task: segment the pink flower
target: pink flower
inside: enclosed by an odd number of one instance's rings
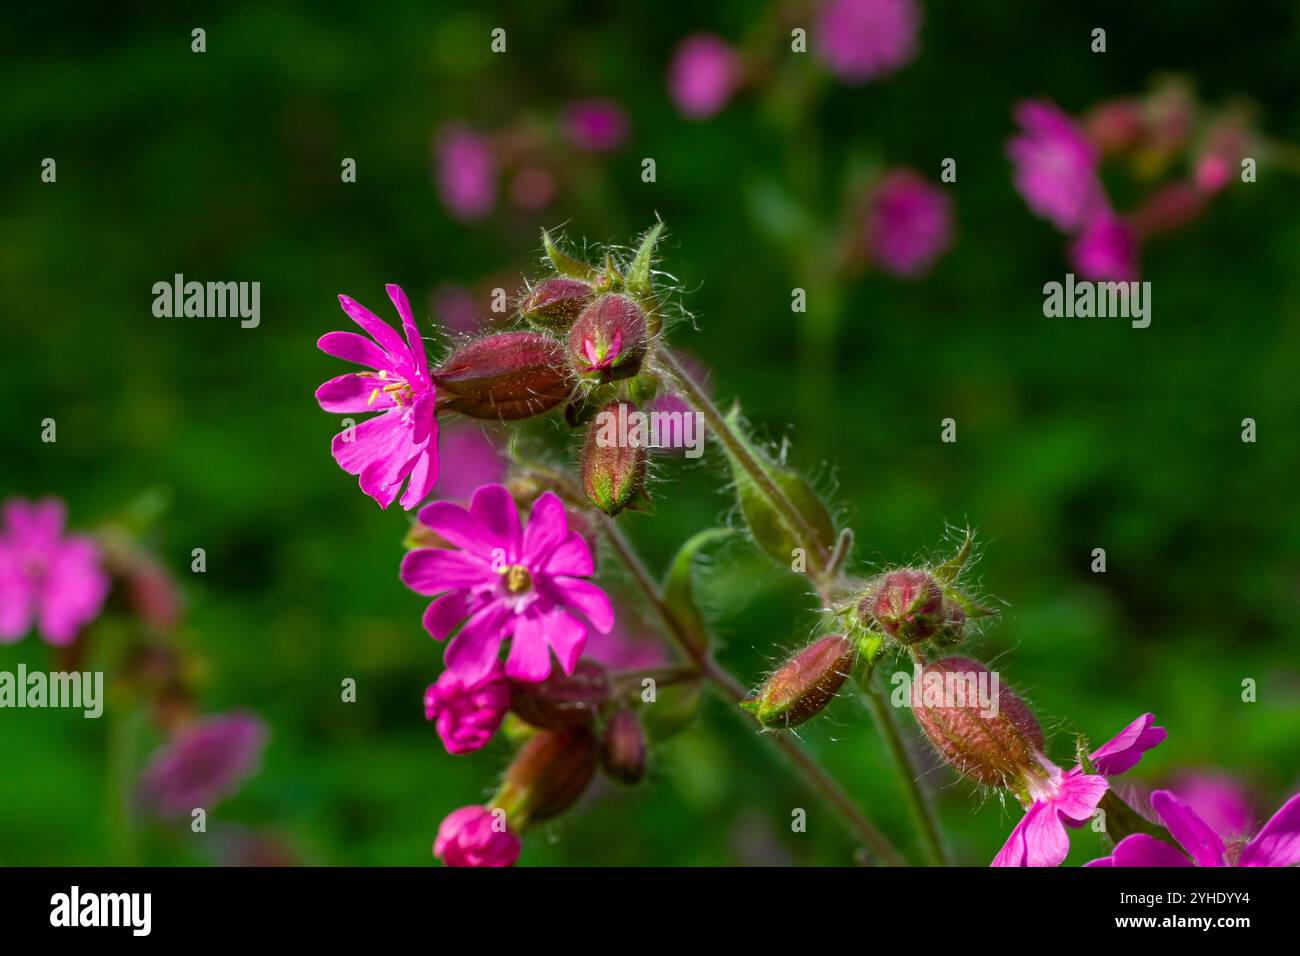
[[[1167,788],[1186,804],[1226,841],[1253,832],[1255,819],[1248,793],[1234,778],[1220,772],[1201,770],[1180,773],[1174,777]]]
[[[511,833],[505,823],[504,814],[500,815],[500,824],[494,811],[482,806],[467,806],[454,811],[445,818],[440,826],[433,848],[434,855],[444,860],[446,866],[469,867],[507,867],[513,865],[519,856],[521,845],[518,837]]]
[[[1015,166],[1014,184],[1034,213],[1051,221],[1063,232],[1072,233],[1080,229],[1097,213],[1109,207],[1097,170],[1098,155],[1075,121],[1051,103],[1040,101],[1023,101],[1015,106],[1014,115],[1022,131],[1007,142],[1006,153]]]
[[[436,143],[436,179],[441,200],[454,217],[463,221],[472,221],[484,218],[491,212],[496,196],[496,162],[490,141],[463,124],[453,124],[440,131]]]
[[[424,698],[426,719],[436,722],[437,731],[449,753],[455,755],[472,752],[484,747],[499,727],[510,706],[510,686],[498,661],[487,676],[476,684],[467,686],[452,670],[444,671],[436,682],[427,688]]]
[[[347,474],[358,475],[361,490],[387,509],[406,482],[400,504],[409,511],[429,495],[438,477],[437,424],[435,417],[436,388],[430,376],[425,351],[406,296],[399,286],[390,283],[385,289],[402,319],[406,341],[391,327],[347,295],[338,296],[343,309],[371,338],[347,331],[329,332],[318,341],[318,347],[326,353],[368,367],[371,371],[344,374],[326,382],[314,393],[323,410],[347,414],[387,409],[381,414],[344,429],[332,441],[332,454]]]
[[[922,12],[914,0],[828,0],[820,7],[814,27],[816,54],[842,82],[857,85],[894,72],[909,63],[916,56]]]
[[[0,643],[11,643],[21,638],[35,623],[42,637],[51,645],[62,646],[73,642],[82,628],[98,616],[110,587],[109,577],[102,569],[100,548],[89,536],[64,535],[66,512],[64,504],[53,497],[30,503],[18,497],[5,501],[0,532]]]
[[[1070,245],[1069,254],[1073,267],[1083,279],[1099,281],[1135,281],[1138,277],[1139,244],[1136,232],[1130,224],[1109,213],[1103,213],[1092,218],[1076,241]]]
[[[1289,867],[1300,863],[1300,793],[1288,800],[1254,837],[1244,844],[1239,840],[1225,847],[1222,837],[1190,807],[1168,790],[1152,793],[1151,805],[1183,852],[1163,840],[1141,833],[1127,836],[1115,846],[1111,856],[1092,861],[1086,865],[1097,867],[1226,867]]]
[[[438,321],[454,332],[468,333],[474,331],[479,323],[480,306],[473,293],[467,287],[454,283],[442,283],[435,288],[430,300],[431,310]]]
[[[621,613],[621,608],[614,627],[607,635],[597,632],[590,634],[584,653],[585,657],[599,663],[612,670],[633,670],[663,666],[669,662],[669,657],[661,641],[647,632],[629,630],[626,626],[627,616]]]
[[[140,791],[144,801],[162,817],[173,818],[188,815],[196,808],[211,810],[216,803],[235,792],[245,779],[255,772],[267,739],[265,725],[255,716],[244,712],[207,718],[178,732],[176,736],[153,755],[140,780]]]
[[[467,500],[480,485],[502,481],[508,462],[498,442],[485,433],[483,427],[476,423],[459,422],[439,431],[439,456],[450,465],[442,470],[437,490],[439,498],[454,500]]]
[[[671,97],[679,112],[690,119],[702,120],[714,115],[724,107],[740,82],[742,66],[740,59],[730,46],[720,37],[711,33],[696,33],[686,37],[678,44],[668,69],[668,86]]]
[[[563,124],[567,137],[575,148],[589,152],[607,152],[617,149],[626,140],[629,130],[629,124],[626,113],[618,103],[610,99],[594,98],[571,102],[565,110]]]
[[[897,169],[886,175],[871,196],[865,227],[866,242],[873,260],[888,271],[909,278],[923,274],[951,243],[951,204],[946,193],[911,170]]]
[[[540,682],[551,674],[551,650],[556,652],[564,673],[571,675],[585,645],[588,625],[572,611],[577,611],[600,632],[608,632],[615,622],[611,603],[603,590],[585,579],[594,571],[591,549],[581,534],[569,529],[565,508],[558,496],[548,491],[537,497],[526,530],[521,530],[516,504],[506,488],[496,483],[477,489],[468,508],[437,500],[419,512],[419,521],[458,550],[424,548],[409,552],[402,561],[402,582],[418,593],[437,597],[424,614],[424,626],[439,641],[456,632],[445,652],[446,665],[465,685],[474,686],[492,671],[504,640],[513,638],[504,671],[515,680]]]
[[[1048,867],[1061,865],[1069,850],[1069,842],[1065,827],[1082,825],[1091,817],[1108,788],[1107,778],[1125,772],[1136,764],[1145,752],[1165,740],[1166,732],[1162,727],[1152,727],[1154,716],[1147,713],[1131,723],[1118,735],[1092,753],[1090,758],[1096,773],[1088,775],[1081,766],[1065,772],[1040,754],[1043,775],[1025,774],[1022,779],[1033,802],[991,864],[996,867]]]

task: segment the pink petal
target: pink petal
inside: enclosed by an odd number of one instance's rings
[[[568,533],[567,516],[563,503],[553,492],[547,491],[538,497],[533,507],[523,539],[521,560],[530,566],[543,566],[551,553],[564,539]]]
[[[428,378],[427,358],[423,341],[420,335],[408,300],[403,290],[398,285],[389,283],[385,288],[391,300],[401,317],[410,353],[414,359],[416,368],[422,377]]]
[[[432,439],[433,451],[437,451],[437,428],[435,415],[436,407],[436,389],[431,385],[427,390],[420,392],[415,400],[412,410],[412,441],[418,445],[422,445]]]
[[[497,541],[468,510],[452,502],[440,500],[431,503],[419,512],[419,521],[448,542],[481,557],[490,559],[492,547]]]
[[[499,602],[493,602],[471,616],[459,633],[449,643],[444,658],[446,666],[467,686],[473,686],[489,675],[497,660],[500,646],[506,635],[504,626],[512,615],[509,608]]]
[[[552,553],[546,562],[543,569],[547,574],[583,577],[588,577],[594,573],[594,562],[588,542],[579,532],[571,531]]]
[[[391,394],[376,388],[376,379],[348,373],[329,380],[316,389],[315,396],[321,408],[327,412],[344,413],[359,413],[390,408],[395,404]]]
[[[369,465],[377,461],[385,462],[409,444],[409,428],[402,421],[403,409],[393,408],[383,414],[367,419],[357,424],[350,432],[346,429],[334,437],[331,450],[336,461],[348,474],[359,475]]]
[[[1243,850],[1239,862],[1239,866],[1288,867],[1300,863],[1300,793],[1287,801],[1273,816]]]
[[[562,576],[558,576],[552,579],[552,583],[558,592],[563,603],[582,612],[596,629],[603,633],[609,633],[614,623],[614,611],[608,595],[599,587],[584,579]]]
[[[416,507],[433,491],[438,475],[438,460],[436,452],[436,436],[433,443],[417,456],[409,478],[407,488],[401,499],[402,507],[408,511]]]
[[[46,543],[54,543],[62,533],[66,520],[66,507],[59,499],[49,497],[30,503],[18,497],[6,500],[4,507],[5,522],[14,539],[36,539]]]
[[[323,336],[317,341],[318,348],[330,355],[377,370],[394,370],[395,364],[391,357],[371,340],[354,332],[334,331]]]
[[[1025,865],[1031,867],[1057,867],[1063,862],[1069,851],[1068,835],[1055,808],[1047,804],[1036,804],[1025,817]]]
[[[495,576],[488,564],[482,559],[462,551],[427,548],[408,552],[402,560],[400,576],[402,581],[418,594],[431,596],[442,592],[472,587],[493,581]]]
[[[50,644],[61,646],[73,642],[83,627],[97,617],[109,592],[110,584],[108,576],[101,570],[99,548],[90,538],[72,537],[64,540],[47,568],[43,591],[39,599],[39,624],[41,633]]]
[[[392,462],[389,458],[368,464],[359,477],[359,486],[365,494],[371,497],[384,509],[390,506],[397,496],[403,476],[393,473]]]
[[[1164,740],[1167,734],[1163,727],[1152,727],[1153,715],[1148,713],[1136,719],[1116,736],[1091,754],[1091,759],[1097,772],[1106,776],[1112,776],[1125,772],[1137,764],[1146,750],[1153,748]]]
[[[423,616],[423,624],[428,633],[437,640],[444,640],[469,616],[471,608],[465,591],[454,591],[444,594],[430,603]]]
[[[483,485],[476,490],[471,501],[470,512],[479,522],[489,537],[490,548],[501,548],[505,562],[513,563],[519,560],[521,535],[518,513],[514,500],[507,489],[499,484]]]
[[[1063,776],[1060,788],[1051,802],[1059,813],[1075,821],[1083,822],[1090,819],[1108,788],[1106,778],[1098,775],[1087,775],[1077,771],[1072,771]]]
[[[1189,867],[1193,865],[1186,855],[1166,842],[1146,834],[1138,834],[1127,836],[1117,844],[1110,858],[1113,867]]]
[[[557,657],[565,674],[572,674],[586,644],[587,636],[587,627],[568,613],[555,609],[546,617],[547,640]]]
[[[1025,865],[1026,852],[1025,839],[1025,830],[1029,821],[1029,815],[1041,807],[1042,803],[1035,803],[1034,807],[1018,822],[1009,835],[1007,840],[991,863],[990,867],[1021,867]]]
[[[1084,864],[1084,867],[1089,868],[1110,868],[1114,866],[1113,859],[1110,857],[1103,857],[1088,862]]]
[[[551,673],[551,654],[548,642],[549,619],[535,613],[527,613],[516,620],[510,649],[506,664],[506,674],[513,679],[535,683],[545,680]]]
[[[388,355],[394,367],[402,365],[408,354],[409,350],[395,330],[369,310],[348,296],[340,294],[339,299],[343,311],[368,333]]]
[[[1153,792],[1150,799],[1151,805],[1176,841],[1189,853],[1196,864],[1205,867],[1225,867],[1224,846],[1217,834],[1188,807],[1167,790]]]

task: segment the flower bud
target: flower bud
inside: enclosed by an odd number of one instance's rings
[[[567,330],[592,298],[594,293],[590,284],[578,279],[559,276],[547,279],[540,283],[524,298],[519,307],[520,315],[536,326],[560,331]]]
[[[961,643],[964,633],[967,616],[966,612],[961,605],[945,596],[943,614],[943,622],[933,638],[934,643],[943,647],[952,647]]]
[[[904,644],[912,644],[934,636],[945,622],[944,595],[938,582],[928,571],[916,569],[904,569],[890,572],[877,580],[859,606],[859,617],[865,626],[875,625]]]
[[[949,657],[925,665],[912,684],[912,706],[917,720],[938,753],[962,775],[987,786],[1007,786],[1028,771],[1037,772],[1045,738],[1032,711],[1017,694],[996,682],[996,676],[977,661],[961,657]]]
[[[609,697],[609,682],[604,668],[596,662],[584,659],[579,661],[572,674],[566,675],[554,668],[550,677],[539,683],[512,681],[510,708],[521,719],[535,727],[546,729],[578,728],[590,725],[596,713]]]
[[[599,743],[588,729],[541,730],[521,748],[507,770],[497,801],[498,805],[509,808],[510,820],[521,820],[531,824],[554,818],[573,806],[586,790],[594,776],[599,760]]]
[[[513,865],[519,855],[521,847],[518,837],[510,831],[503,814],[484,806],[467,806],[454,811],[445,818],[439,828],[433,850],[435,856],[442,859],[447,866],[466,867],[507,867]]]
[[[572,393],[575,384],[559,343],[539,332],[523,331],[488,335],[455,350],[433,375],[439,390],[438,406],[474,418],[501,420],[519,420],[544,413],[564,403]]]
[[[615,713],[606,725],[602,742],[601,758],[603,768],[608,776],[622,784],[633,785],[643,779],[646,763],[646,743],[645,734],[639,720],[631,710],[623,709]]]
[[[631,504],[643,490],[648,464],[648,452],[642,441],[646,436],[639,433],[636,427],[629,428],[629,417],[639,412],[633,403],[616,401],[608,404],[590,423],[583,450],[581,464],[581,479],[587,499],[596,507],[612,517]]]
[[[835,696],[851,672],[857,656],[857,643],[842,635],[830,635],[816,641],[785,662],[759,689],[754,695],[741,703],[742,707],[752,713],[763,726],[785,728],[798,726],[819,713]]]
[[[633,299],[625,295],[611,293],[599,297],[586,306],[570,329],[568,337],[568,357],[578,374],[584,378],[604,382],[631,377],[639,372],[647,343],[647,327],[643,311]]]

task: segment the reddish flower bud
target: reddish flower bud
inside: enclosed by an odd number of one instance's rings
[[[955,646],[961,642],[964,633],[967,615],[963,607],[959,604],[945,597],[944,601],[943,622],[933,639],[936,644],[946,647]]]
[[[1018,695],[998,682],[998,676],[976,661],[961,657],[949,657],[930,663],[919,672],[912,686],[912,704],[916,719],[939,754],[963,776],[989,786],[1007,786],[1028,772],[1038,772],[1045,740],[1033,712]]]
[[[647,343],[647,327],[644,313],[632,298],[619,294],[606,294],[592,301],[581,313],[569,331],[568,342],[569,359],[580,376],[604,382],[631,377],[639,372]]]
[[[612,516],[631,504],[643,490],[648,464],[649,454],[643,443],[644,437],[635,426],[629,427],[630,416],[640,414],[633,403],[616,401],[610,403],[592,419],[588,430],[581,459],[581,479],[587,499],[596,507]]]
[[[594,293],[590,284],[578,279],[563,277],[552,277],[538,284],[522,301],[519,308],[520,315],[535,325],[559,331],[567,330],[592,298]]]
[[[599,760],[599,744],[590,731],[583,729],[543,730],[534,735],[520,750],[507,770],[496,805],[507,807],[511,821],[520,820],[532,824],[556,817],[572,807],[586,790],[594,776]]]
[[[830,635],[816,641],[785,662],[754,695],[741,703],[742,707],[750,712],[766,727],[794,727],[805,722],[820,712],[835,696],[851,672],[857,656],[857,643],[842,635]]]
[[[588,726],[609,696],[609,682],[604,668],[594,661],[580,660],[570,676],[554,668],[550,677],[539,683],[513,681],[510,708],[520,718],[535,727],[547,729],[562,729]]]
[[[601,753],[602,765],[607,775],[618,782],[630,785],[636,784],[643,778],[646,764],[646,738],[640,722],[632,711],[624,709],[614,714],[605,727]]]
[[[904,569],[890,572],[877,580],[859,606],[859,617],[867,627],[875,625],[904,644],[912,644],[934,636],[944,622],[944,596],[938,581],[927,571],[915,569]]]
[[[538,332],[522,331],[490,335],[474,341],[454,351],[433,375],[439,390],[438,406],[476,419],[519,420],[544,413],[566,402],[575,385],[561,348],[555,340]]]

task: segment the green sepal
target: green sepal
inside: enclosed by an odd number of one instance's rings
[[[599,276],[599,272],[595,267],[570,256],[562,251],[554,242],[547,231],[542,229],[542,240],[545,252],[554,267],[559,274],[588,281],[593,281]]]

